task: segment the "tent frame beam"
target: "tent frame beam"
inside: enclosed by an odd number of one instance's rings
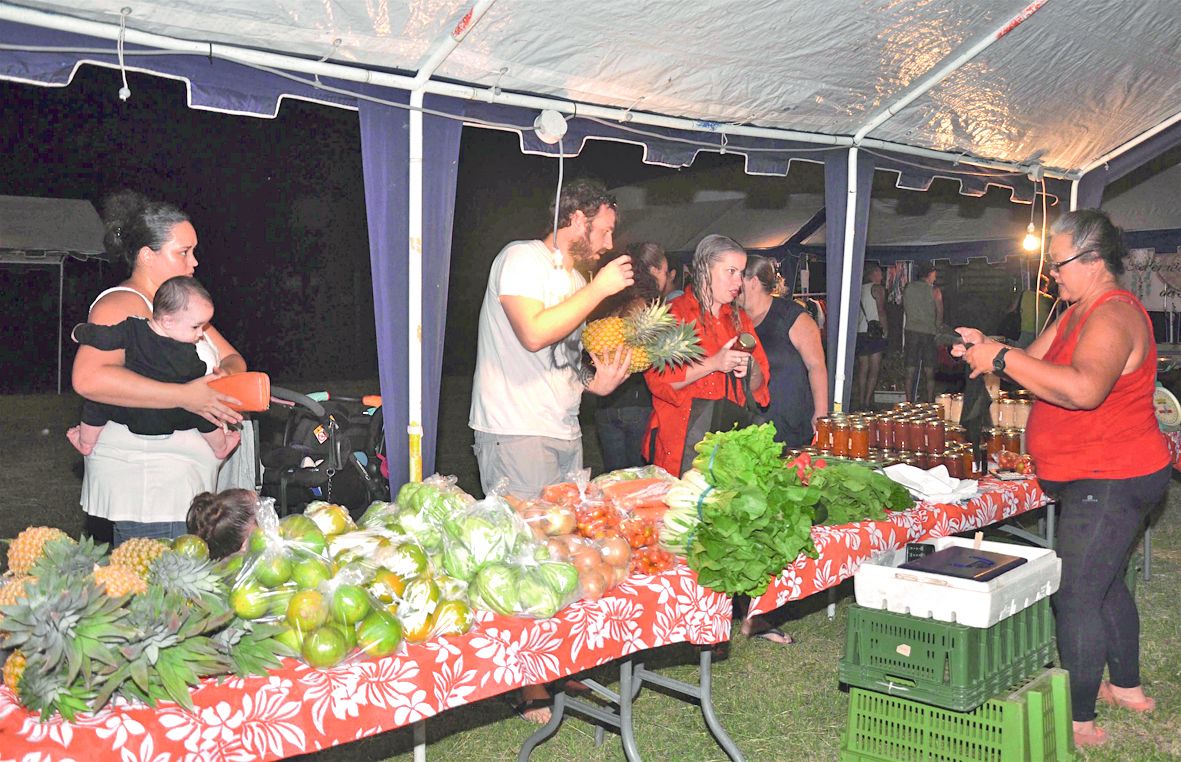
[[[855,145],[854,136],[825,134],[783,129],[708,122],[548,97],[509,92],[497,88],[437,81],[427,76],[420,86],[423,92],[462,100],[501,104],[539,110],[552,109],[568,116],[586,116],[625,124],[634,123],[717,136],[742,136],[831,146],[835,149]],[[218,58],[252,66],[261,66],[360,83],[413,91],[426,68],[413,77],[352,66],[302,58],[294,55],[260,51],[223,44],[187,40],[126,28],[125,42],[150,48],[190,53],[206,58]],[[120,33],[118,26],[0,3],[0,19],[115,41]],[[1003,171],[1025,172],[1028,167],[1015,163],[873,139],[863,139],[860,146],[958,165],[962,164]],[[1046,168],[1046,177],[1073,180],[1076,173],[1070,169]],[[730,147],[731,152],[742,153],[741,147]]]

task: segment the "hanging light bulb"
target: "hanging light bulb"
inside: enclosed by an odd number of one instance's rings
[[[1027,227],[1027,231],[1022,241],[1022,246],[1025,251],[1030,252],[1038,251],[1040,247],[1040,240],[1035,233],[1035,227],[1033,222],[1030,222]]]

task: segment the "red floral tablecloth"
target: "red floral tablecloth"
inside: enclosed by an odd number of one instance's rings
[[[861,522],[836,526],[813,527],[813,540],[819,555],[816,559],[802,556],[771,583],[766,593],[751,602],[750,614],[767,613],[793,601],[833,587],[853,576],[860,564],[876,551],[901,548],[910,542],[950,535],[983,527],[1041,507],[1049,502],[1035,479],[1005,482],[990,478],[981,480],[979,495],[961,505],[920,503],[908,511],[890,513],[886,520]]]
[[[18,705],[11,691],[0,685],[0,760],[118,760],[136,762],[275,759],[321,749],[397,728],[524,685],[549,682],[646,649],[683,642],[705,645],[728,641],[731,623],[731,598],[700,587],[693,572],[683,565],[656,576],[633,575],[597,602],[577,602],[552,619],[538,621],[481,614],[478,626],[466,635],[408,647],[396,656],[320,671],[293,660],[267,676],[204,682],[193,694],[193,713],[167,702],[155,709],[123,701],[69,724],[58,717],[44,723]],[[751,603],[753,613],[761,613],[836,585],[848,578],[873,551],[981,527],[1045,505],[1046,499],[1035,481],[1011,482],[984,481],[981,494],[964,505],[920,505],[880,521],[812,529],[819,559],[801,558],[774,581],[766,594]]]
[[[1164,432],[1172,459],[1175,470],[1181,470],[1181,431],[1176,431],[1172,432]]]
[[[139,704],[119,703],[68,724],[59,717],[43,723],[16,703],[13,693],[0,684],[0,760],[121,760],[125,762],[154,762],[228,760],[239,762],[281,758],[344,743],[423,720],[441,712],[522,686],[552,681],[642,650],[675,643],[714,644],[730,638],[731,598],[699,587],[694,573],[683,565],[659,575],[630,577],[600,600],[576,602],[551,619],[538,621],[481,614],[478,626],[462,637],[442,638],[406,648],[399,655],[320,671],[291,659],[268,676],[205,682],[193,692],[194,713],[167,702],[154,709]]]

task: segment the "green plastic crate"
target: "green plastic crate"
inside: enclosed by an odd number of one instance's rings
[[[1047,669],[1015,689],[990,700],[972,712],[958,712],[903,698],[856,688],[851,688],[848,726],[843,736],[839,760],[845,762],[1065,762],[1075,759],[1072,731],[1068,673],[1059,669]]]
[[[974,710],[989,699],[1034,674],[1052,661],[1054,622],[1048,597],[988,628],[977,628],[854,605],[850,607],[846,645],[839,669],[840,680],[848,685],[908,698],[961,712]]]

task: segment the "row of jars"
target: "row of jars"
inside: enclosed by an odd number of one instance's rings
[[[834,415],[816,420],[816,448],[821,452],[841,457],[868,458],[871,450],[888,450],[941,455],[950,443],[962,443],[966,441],[964,428],[954,424],[948,424],[935,412],[924,409],[912,412],[875,415],[849,416]]]
[[[974,448],[968,443],[952,443],[940,454],[892,450],[870,449],[867,457],[849,457],[851,461],[884,466],[902,463],[924,469],[928,469],[943,465],[947,468],[949,476],[956,478],[972,478],[978,473],[979,467],[976,460]],[[786,453],[789,460],[806,453],[814,457],[823,457],[836,454],[814,447],[790,450]]]
[[[1012,393],[999,392],[990,405],[991,419],[996,426],[1007,428],[1026,428],[1034,397],[1026,391],[1020,390]],[[964,396],[960,393],[945,393],[938,395],[935,405],[945,421],[958,424],[961,419]],[[899,403],[903,411],[917,406],[907,403]]]
[[[1020,454],[1026,454],[1025,443],[1025,428],[996,426],[992,428],[986,428],[982,430],[981,442],[990,460],[996,460],[1002,450]]]

